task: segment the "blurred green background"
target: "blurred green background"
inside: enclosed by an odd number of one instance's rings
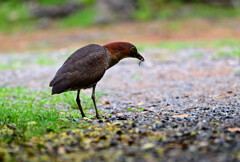
[[[168,20],[196,18],[218,19],[225,17],[238,17],[240,14],[240,0],[147,0],[92,0],[0,0],[0,32],[8,32],[23,31],[28,32],[36,29],[55,28],[64,28],[81,26],[86,27],[119,22],[159,20]]]

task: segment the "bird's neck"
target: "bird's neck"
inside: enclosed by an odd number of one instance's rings
[[[112,43],[104,45],[105,49],[106,49],[109,56],[109,64],[108,68],[109,68],[113,66],[118,63],[118,62],[124,58],[128,57],[129,51],[127,47],[126,49],[126,45],[128,47],[129,45],[124,42],[115,42],[113,43]]]
[[[122,58],[117,57],[119,56],[119,55],[111,53],[113,52],[111,51],[107,49],[106,49],[108,57],[108,68],[107,69],[111,68],[113,66],[119,62]]]

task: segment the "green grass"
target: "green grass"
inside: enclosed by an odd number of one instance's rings
[[[69,0],[38,0],[39,4],[42,5],[58,5],[63,4],[67,2],[69,2]],[[94,0],[75,0],[75,2],[78,1],[76,2],[80,2],[86,5],[87,3],[87,5],[92,4],[96,1]]]
[[[145,109],[141,107],[137,108],[138,109],[134,108],[126,108],[127,111],[138,112],[143,111]]]
[[[200,4],[195,3],[187,5],[176,1],[178,3],[168,3],[161,1],[151,1],[139,0],[138,8],[133,14],[133,19],[138,20],[168,20],[173,20],[197,18],[214,18],[239,17],[240,13],[240,10],[228,7],[219,7]],[[31,32],[37,29],[38,19],[32,17],[32,16],[29,12],[28,3],[25,1],[10,0],[6,1],[0,2],[0,31],[5,32],[11,32],[9,33],[20,31]],[[50,24],[54,24],[53,27],[59,28],[63,28],[81,26],[87,27],[95,25],[94,20],[98,13],[94,3],[97,1],[95,0],[75,0],[81,2],[85,7],[77,12],[69,16],[59,19],[52,19]],[[59,5],[68,2],[67,0],[38,0],[39,4],[43,6],[52,5]],[[170,23],[170,30],[181,30],[182,28],[181,23]]]
[[[193,17],[200,17],[213,18],[230,17],[235,17],[239,16],[240,12],[239,8],[233,9],[235,8],[229,7],[214,7],[207,5],[197,4],[192,8],[192,12],[190,14],[186,12],[184,16],[192,18]]]
[[[41,66],[47,66],[56,65],[58,63],[57,60],[52,59],[47,57],[47,55],[38,55],[38,57],[33,61],[36,63]]]
[[[26,62],[22,60],[20,61],[16,59],[12,59],[14,60],[11,60],[6,63],[0,63],[0,69],[3,70],[16,69],[20,69],[25,68],[21,65],[23,65],[23,62]]]
[[[1,59],[0,62],[0,70],[8,70],[10,69],[15,70],[20,69],[24,70],[30,68],[28,67],[33,65],[46,66],[53,66],[58,64],[59,62],[60,61],[52,58],[49,58],[48,55],[44,54],[37,54],[33,56],[35,57],[33,58],[31,58],[30,54],[29,57],[19,58],[19,56],[14,57],[7,62],[1,62]]]
[[[0,88],[0,107],[1,105],[0,114],[0,141],[8,142],[17,141],[19,142],[27,140],[34,136],[40,136],[47,133],[52,132],[56,133],[65,130],[84,127],[84,121],[79,124],[81,116],[78,111],[69,111],[69,112],[58,109],[59,105],[61,105],[68,107],[72,106],[65,98],[69,98],[74,95],[70,92],[63,95],[57,95],[51,96],[50,92],[40,91],[34,91],[21,87],[16,88]],[[91,99],[86,97],[86,95],[82,95],[84,101],[83,104],[83,108],[88,108],[92,107],[88,105]]]
[[[14,1],[6,1],[0,3],[0,30],[3,31],[8,31],[10,32],[15,31],[20,29],[23,30],[30,30],[31,27],[32,29],[32,21],[28,12],[27,4],[23,2],[22,3]],[[27,23],[28,25],[25,24]]]
[[[240,58],[240,48],[235,48],[235,49],[228,51],[219,51],[217,55],[221,57],[235,57],[235,56],[239,58]]]
[[[141,7],[133,13],[133,17],[138,20],[148,20],[152,18],[153,16],[153,14],[151,10],[152,7],[151,6],[149,3],[149,1],[141,0],[139,0],[138,5]]]
[[[67,53],[56,58],[55,56],[51,57],[52,56],[50,53],[50,57],[48,54],[44,53],[29,54],[22,56],[24,57],[19,57],[19,54],[10,56],[10,57],[7,62],[3,59],[0,59],[0,70],[18,70],[16,69],[25,70],[29,68],[29,67],[34,65],[35,66],[37,65],[42,67],[51,66],[60,66],[75,50],[75,49],[72,51]],[[4,57],[8,57],[6,56],[1,56]]]
[[[58,5],[63,4],[69,1],[67,0],[38,0],[39,4],[44,5]]]
[[[199,48],[203,49],[214,50],[213,56],[216,58],[221,57],[235,57],[240,58],[240,49],[239,44],[240,46],[240,40],[233,39],[229,40],[225,39],[224,40],[204,41],[178,41],[164,41],[159,43],[145,44],[141,44],[137,45],[138,50],[141,51],[152,49],[164,49],[170,52],[174,52],[174,53],[180,50],[189,49]],[[196,59],[197,59],[202,57],[202,53],[197,52],[192,56]]]
[[[232,40],[225,39],[223,40],[205,41],[165,41],[157,43],[146,44],[141,44],[137,45],[137,48],[140,50],[145,50],[153,48],[159,48],[171,50],[175,51],[183,49],[192,48],[202,48],[217,49],[225,47],[238,48],[240,43],[240,40],[230,39]]]
[[[71,108],[75,109],[79,109],[77,104],[76,101],[76,94],[78,93],[74,92],[65,92],[63,95],[63,99]],[[92,101],[91,96],[83,95],[82,96],[82,92],[80,96],[81,98],[81,103],[83,108],[86,109],[94,108],[93,102]],[[96,92],[96,96],[95,99],[97,103],[101,97],[107,93],[105,92]]]
[[[201,58],[202,57],[202,53],[198,52],[197,52],[192,56],[197,59],[197,58]]]
[[[145,20],[158,19],[162,20],[177,19],[201,18],[215,18],[234,17],[238,17],[240,13],[240,10],[237,8],[235,9],[231,7],[219,7],[201,4],[199,3],[185,4],[177,2],[177,3],[154,4],[154,2],[153,1],[149,1],[139,0],[139,9],[137,10],[133,13],[133,17],[138,20]]]
[[[95,7],[90,7],[88,8],[87,8],[78,12],[77,12],[74,14],[64,18],[58,21],[58,25],[61,27],[65,28],[67,27],[84,26],[82,27],[92,26],[94,24],[94,20],[96,16],[97,13]]]
[[[8,1],[0,2],[0,31],[9,33],[16,32],[20,31],[31,32],[37,29],[37,26],[38,20],[32,16],[29,10],[27,2],[23,2],[12,0]],[[82,2],[85,7],[86,5],[86,9],[82,10],[71,15],[70,16],[59,19],[51,20],[56,22],[57,26],[58,27],[62,27],[83,26],[89,26],[93,25],[95,15],[97,14],[93,4],[95,0],[78,0],[76,1]],[[44,6],[45,5],[59,5],[69,1],[65,0],[50,0],[52,1],[44,0],[39,0],[39,4]]]

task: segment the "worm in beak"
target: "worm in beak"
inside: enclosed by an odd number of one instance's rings
[[[140,66],[143,61],[144,63],[145,59],[138,53],[137,52],[136,58],[140,60],[139,65]]]

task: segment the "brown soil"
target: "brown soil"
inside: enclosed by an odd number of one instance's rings
[[[240,23],[239,19],[234,19],[208,20],[186,20],[182,21],[176,20],[167,21],[159,22],[161,21],[149,22],[133,22],[87,28],[56,29],[38,30],[32,33],[25,33],[3,34],[0,35],[0,52],[9,52],[39,50],[59,49],[68,47],[78,47],[90,43],[97,43],[102,44],[114,41],[127,41],[132,42],[135,44],[151,43],[163,41],[191,41],[223,39],[240,39]]]

